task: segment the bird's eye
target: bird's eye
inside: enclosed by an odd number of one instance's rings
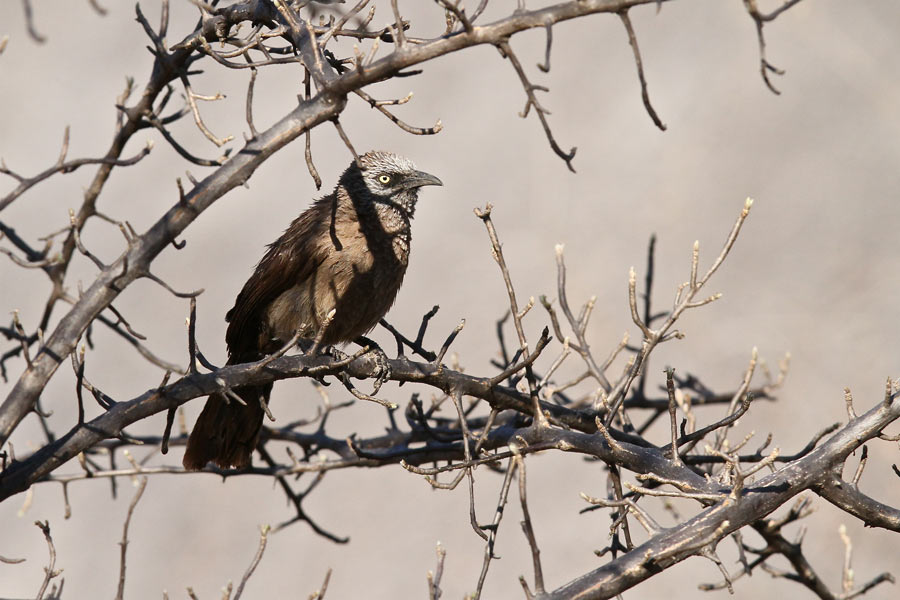
[[[386,174],[383,174],[378,176],[378,180],[381,184],[386,185],[388,185],[391,181],[392,180],[391,176]]]

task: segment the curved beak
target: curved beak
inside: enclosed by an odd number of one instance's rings
[[[441,180],[435,176],[422,171],[415,171],[414,173],[404,179],[403,187],[408,188],[415,188],[430,185],[442,186],[443,185]]]

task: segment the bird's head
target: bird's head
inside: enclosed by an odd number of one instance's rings
[[[389,152],[379,151],[371,151],[359,157],[360,168],[355,163],[350,166],[341,178],[341,183],[351,192],[361,187],[370,194],[375,202],[387,204],[400,209],[412,217],[420,187],[428,185],[442,185],[441,180],[431,174],[417,170],[414,164],[408,159]]]

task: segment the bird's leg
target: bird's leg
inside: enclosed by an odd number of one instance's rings
[[[382,348],[374,341],[364,336],[359,336],[354,342],[361,346],[368,346],[376,367],[374,376],[375,376],[373,395],[378,393],[382,385],[390,379],[392,373],[388,357]]]
[[[333,345],[326,345],[316,344],[315,340],[305,339],[301,339],[297,344],[305,355],[312,357],[320,355],[326,356],[336,361],[346,360],[349,356]]]
[[[303,353],[311,358],[320,355],[327,356],[335,361],[345,360],[348,356],[339,350],[334,345],[321,346],[321,337],[316,340],[306,339],[299,339],[298,345]],[[325,380],[326,374],[319,374],[312,377],[323,386],[328,386],[331,384]]]

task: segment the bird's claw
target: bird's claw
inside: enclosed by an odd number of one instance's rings
[[[366,355],[370,355],[375,364],[375,369],[373,375],[375,379],[374,384],[373,395],[377,394],[384,383],[388,381],[392,374],[389,359],[383,349],[374,341],[364,336],[361,336],[354,341],[361,346],[368,347],[369,349]]]
[[[377,394],[381,388],[391,377],[391,364],[387,356],[378,344],[372,343],[368,343],[370,350],[366,353],[370,355],[375,363],[375,371],[373,374],[375,381],[373,385],[372,395]]]
[[[379,346],[374,345],[369,352],[375,364],[373,391],[372,394],[374,395],[378,393],[383,384],[389,380],[392,374],[392,370],[390,366],[389,360],[385,352]]]
[[[349,356],[334,346],[330,345],[317,352],[332,359],[334,361],[341,361],[346,359]],[[325,380],[326,374],[320,374],[313,377],[320,384],[324,386],[328,386],[331,384]],[[306,352],[309,352],[308,348]]]

